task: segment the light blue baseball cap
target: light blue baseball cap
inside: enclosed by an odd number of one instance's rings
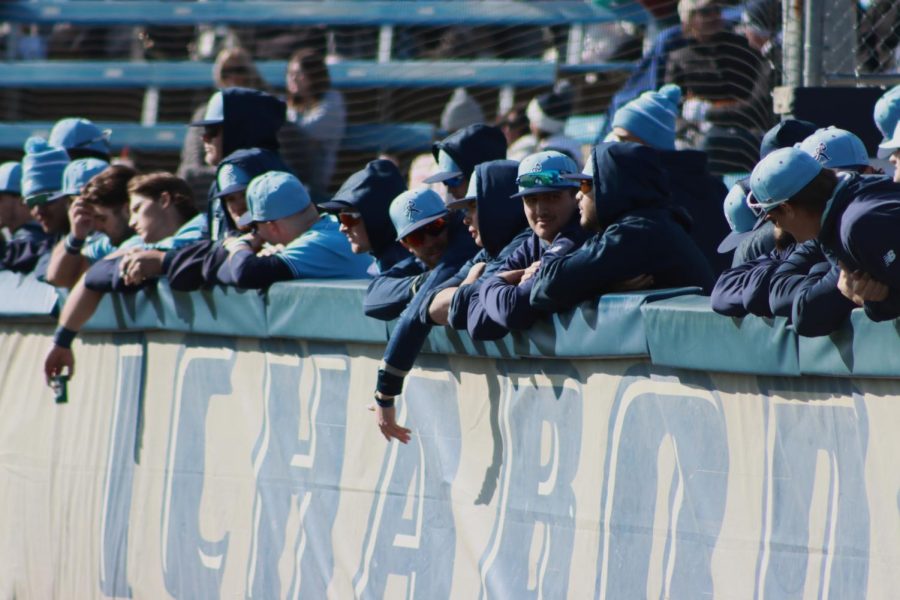
[[[900,121],[898,121],[895,127],[892,137],[879,144],[878,158],[887,158],[896,151],[900,149]]]
[[[92,158],[74,160],[68,164],[63,172],[63,178],[62,189],[50,197],[48,201],[54,201],[67,196],[80,195],[83,187],[95,176],[109,167],[109,163],[100,159]]]
[[[209,99],[206,110],[202,119],[198,121],[192,122],[189,125],[193,127],[202,127],[212,125],[218,125],[223,123],[225,119],[224,112],[224,103],[221,91],[217,91]]]
[[[0,193],[20,195],[21,191],[21,165],[19,162],[11,161],[0,164]]]
[[[900,84],[890,89],[881,96],[875,104],[873,112],[873,118],[877,127],[882,134],[886,141],[893,133],[900,118]]]
[[[228,195],[246,190],[252,178],[243,168],[231,163],[225,163],[220,165],[217,175],[217,184],[220,191],[213,197],[217,198],[221,198]]]
[[[261,222],[278,220],[298,213],[306,209],[312,203],[309,194],[301,182],[292,174],[276,171],[270,171],[253,179],[249,184],[246,191],[247,212],[239,218],[238,225],[242,227],[246,227],[255,222]]]
[[[751,173],[750,184],[753,200],[749,205],[759,207],[763,212],[767,212],[787,201],[812,181],[825,167],[808,153],[794,147],[778,149],[771,153],[758,163]]]
[[[391,203],[389,210],[391,220],[397,232],[397,240],[402,239],[410,233],[448,214],[445,204],[439,195],[428,187],[404,192],[397,196]]]
[[[861,167],[868,166],[869,162],[868,153],[861,139],[851,132],[831,126],[823,129],[819,129],[799,144],[800,149],[812,156],[825,167],[831,169]]]
[[[563,189],[579,188],[579,184],[566,176],[578,174],[578,166],[572,158],[560,152],[554,151],[543,151],[525,157],[519,165],[516,182],[519,192],[510,197],[518,198],[528,195],[557,191]]]
[[[726,253],[736,248],[745,237],[758,226],[758,217],[750,207],[748,203],[748,196],[752,196],[749,183],[749,178],[744,178],[736,183],[729,191],[723,203],[723,209],[724,215],[732,231],[722,240],[717,249],[718,253]]]
[[[48,141],[50,146],[70,150],[91,150],[106,154],[110,153],[109,139],[111,135],[111,130],[101,128],[89,120],[82,118],[65,118],[56,122],[50,133]]]

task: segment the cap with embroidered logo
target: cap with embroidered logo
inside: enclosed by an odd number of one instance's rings
[[[534,194],[577,188],[579,184],[566,175],[573,175],[578,173],[578,166],[571,157],[556,151],[546,151],[533,154],[524,158],[519,165],[516,182],[519,192],[510,197],[518,198]]]
[[[389,209],[390,218],[397,232],[397,239],[400,240],[412,232],[448,214],[447,208],[439,195],[428,187],[404,192],[396,197],[392,202]]]
[[[264,222],[278,220],[298,213],[306,209],[312,203],[309,194],[301,182],[294,175],[284,172],[270,171],[253,179],[249,184],[246,190],[247,211],[238,221],[239,226],[246,227],[255,222]]]
[[[869,162],[868,153],[861,139],[851,132],[831,126],[818,130],[801,142],[799,146],[801,150],[811,155],[825,167],[830,169],[860,167],[868,166]]]
[[[80,195],[83,187],[95,176],[109,167],[109,163],[100,159],[92,158],[78,159],[73,161],[67,165],[63,173],[63,178],[62,189],[50,197],[47,201],[54,201],[67,196],[75,196]]]

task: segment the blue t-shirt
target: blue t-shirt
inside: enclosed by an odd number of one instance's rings
[[[143,245],[143,241],[138,235],[134,235],[125,240],[118,246],[114,246],[106,234],[100,233],[94,233],[81,251],[82,256],[86,258],[91,265],[111,254],[116,251],[135,247],[139,247]]]
[[[207,231],[207,220],[205,214],[198,214],[179,228],[174,235],[168,237],[153,244],[147,244],[144,249],[153,249],[165,251],[172,250],[176,250],[190,244],[204,239]]]
[[[275,254],[289,266],[294,278],[330,278],[363,279],[369,277],[368,271],[373,259],[369,254],[354,254],[345,235],[340,232],[336,218],[330,215],[322,217],[306,232],[288,244],[283,251]]]

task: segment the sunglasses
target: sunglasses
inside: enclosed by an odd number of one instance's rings
[[[203,131],[202,136],[205,139],[212,139],[216,137],[221,133],[222,129],[222,125],[208,125],[203,127]]]
[[[338,215],[339,222],[346,227],[351,228],[357,225],[362,221],[362,217],[361,213],[355,212],[340,212]]]
[[[50,199],[53,194],[49,193],[41,193],[29,197],[25,199],[25,203],[29,208],[33,208],[39,206],[43,204],[48,204],[48,200]]]
[[[99,136],[82,141],[72,146],[72,148],[82,148],[98,142],[104,141],[108,141],[110,130],[104,130]]]
[[[561,177],[561,171],[551,170],[553,171],[545,171],[523,174],[517,177],[516,183],[519,187],[528,188],[542,186],[550,186],[570,183]]]
[[[442,217],[416,230],[403,237],[402,241],[413,247],[418,247],[424,244],[426,236],[435,237],[439,235],[446,229],[447,223]]]
[[[586,195],[591,193],[593,190],[593,181],[589,179],[583,179],[579,181],[579,189],[581,193]]]
[[[464,176],[456,176],[454,177],[443,181],[444,185],[448,187],[448,188],[457,187],[464,183]]]
[[[475,198],[466,202],[455,205],[455,208],[452,209],[465,215],[477,208],[477,204]]]

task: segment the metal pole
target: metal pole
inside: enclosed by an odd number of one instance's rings
[[[783,70],[784,74],[783,85],[787,87],[800,87],[803,83],[803,25],[803,0],[783,0]]]
[[[810,1],[804,3],[804,34],[803,57],[803,86],[808,87],[818,87],[822,85],[823,56],[824,32],[824,19],[825,1]]]

